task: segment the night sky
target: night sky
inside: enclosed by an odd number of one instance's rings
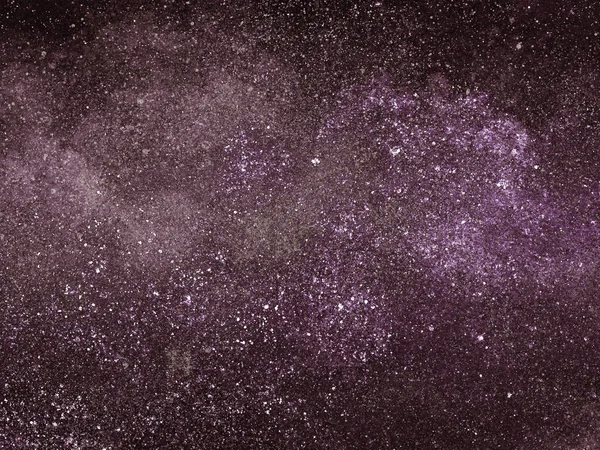
[[[0,449],[441,449],[592,450],[600,448],[600,7],[599,1],[300,1],[3,0],[0,9]]]

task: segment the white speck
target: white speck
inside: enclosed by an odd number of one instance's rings
[[[319,158],[313,158],[311,161],[312,164],[316,166],[317,165],[321,162]]]
[[[95,268],[95,272],[98,273],[100,273],[100,268],[96,267],[98,268]]]
[[[466,222],[466,220],[462,220],[461,223],[462,224],[464,225]]]
[[[429,325],[428,328],[429,331],[432,332],[433,332],[435,328],[434,327],[433,325]]]
[[[153,291],[153,295],[155,296],[159,296],[159,295],[158,291]]]
[[[338,310],[340,310],[344,309],[344,308],[343,304],[339,303],[338,304]]]
[[[484,336],[482,335],[478,335],[477,337],[477,341],[479,341],[480,342],[484,340]]]
[[[262,307],[266,310],[269,309],[269,305],[267,304]]]
[[[401,148],[399,147],[392,147],[394,148],[390,148],[390,153],[394,156],[398,155],[401,151]]]
[[[441,169],[442,168],[438,165],[435,166],[435,171],[439,172]]]
[[[496,184],[498,188],[507,189],[509,185],[508,181],[506,180],[501,180]]]
[[[513,394],[510,392],[508,394],[507,392],[507,397],[510,398],[511,398]]]
[[[519,41],[516,45],[516,49],[519,50],[522,48],[522,43],[520,42]]]

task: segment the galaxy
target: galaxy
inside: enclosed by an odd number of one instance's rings
[[[600,448],[600,6],[596,1],[371,1],[290,0],[10,1],[0,9],[0,449],[447,449],[588,450]]]

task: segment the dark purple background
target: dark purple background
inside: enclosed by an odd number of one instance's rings
[[[0,12],[0,447],[10,449],[270,449],[299,448],[488,449],[591,449],[600,445],[600,333],[598,267],[600,252],[599,80],[600,6],[594,1],[424,2],[321,2],[5,1]]]

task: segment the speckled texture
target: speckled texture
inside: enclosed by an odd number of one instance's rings
[[[4,1],[0,7],[0,444],[1,449],[586,449],[600,449],[600,158],[600,5],[597,1],[415,2],[277,1],[97,1]]]

